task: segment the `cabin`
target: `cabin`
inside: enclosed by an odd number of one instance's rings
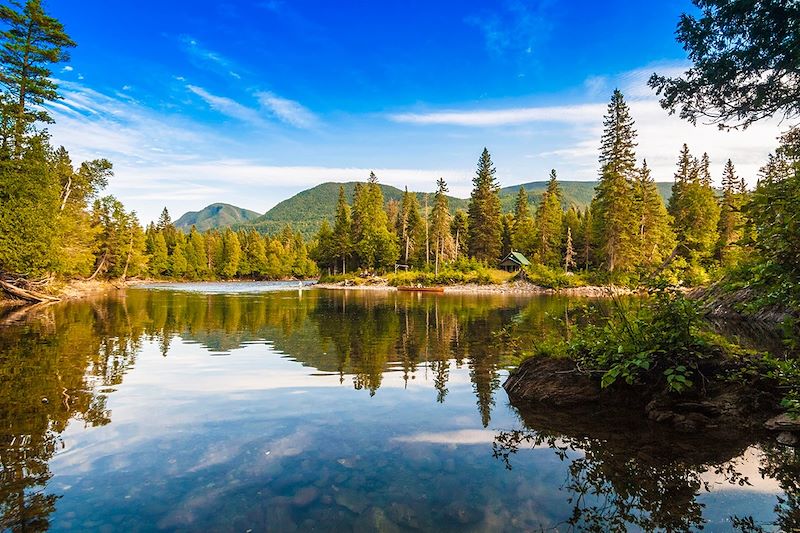
[[[530,263],[524,255],[518,252],[511,251],[499,264],[499,268],[507,272],[517,272],[523,267],[530,266]]]

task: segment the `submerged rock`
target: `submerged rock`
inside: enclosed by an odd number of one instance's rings
[[[367,511],[360,515],[354,524],[354,531],[371,531],[385,533],[398,533],[402,530],[388,518],[383,510],[377,507],[370,507]]]

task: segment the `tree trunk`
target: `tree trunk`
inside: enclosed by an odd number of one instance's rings
[[[0,286],[5,292],[14,297],[28,302],[39,303],[53,301],[59,301],[59,298],[51,296],[35,291],[22,289],[12,284],[2,280],[0,280]]]

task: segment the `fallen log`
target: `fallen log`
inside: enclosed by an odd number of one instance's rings
[[[0,288],[13,297],[26,301],[36,303],[60,301],[60,298],[55,297],[35,291],[23,289],[0,279]]]

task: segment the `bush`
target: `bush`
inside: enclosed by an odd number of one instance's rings
[[[584,279],[579,275],[565,272],[559,269],[553,269],[540,264],[534,264],[524,268],[526,278],[532,283],[539,286],[547,288],[556,289],[584,286],[586,284]]]
[[[389,284],[393,286],[410,286],[415,285],[428,286],[445,285],[476,284],[487,285],[504,283],[511,278],[512,274],[490,268],[478,261],[463,259],[441,266],[437,275],[430,266],[423,270],[402,271],[387,276]]]

